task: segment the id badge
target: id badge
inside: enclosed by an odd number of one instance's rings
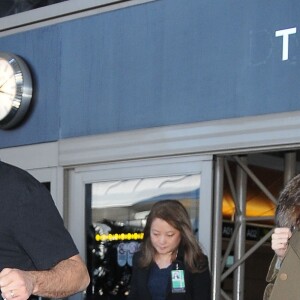
[[[180,270],[176,269],[178,270],[173,270],[171,271],[172,285],[172,293],[185,293],[185,288],[184,271],[182,270]]]

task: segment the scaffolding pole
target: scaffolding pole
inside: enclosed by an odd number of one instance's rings
[[[237,166],[237,176],[236,180],[237,186],[237,199],[240,213],[236,215],[236,222],[239,222],[240,226],[235,243],[235,249],[234,254],[235,262],[239,261],[243,257],[245,253],[245,246],[246,224],[245,220],[246,210],[246,203],[247,181],[247,173],[240,167],[242,166]],[[234,272],[234,285],[233,294],[234,300],[244,300],[244,284],[245,264],[241,263]],[[247,157],[243,157],[240,159],[243,164],[247,163]]]
[[[222,210],[223,192],[224,170],[224,157],[217,157],[215,163],[214,194],[214,198],[213,233],[213,244],[212,267],[212,300],[221,300],[221,270],[220,265],[221,267],[222,245]]]

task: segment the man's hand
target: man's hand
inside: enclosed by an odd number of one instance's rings
[[[10,299],[19,300],[25,300],[29,298],[33,291],[34,283],[33,281],[34,279],[29,272],[22,271],[17,269],[4,268],[0,273],[0,284],[2,297],[7,300],[12,300]]]
[[[284,258],[288,245],[288,241],[290,238],[292,234],[289,228],[275,228],[274,232],[272,235],[272,248],[275,252],[278,257],[278,258],[282,260]]]
[[[2,297],[7,300],[27,300],[32,294],[38,296],[50,298],[64,298],[84,290],[88,286],[90,279],[86,266],[78,254],[65,260],[62,260],[51,269],[42,271],[24,271],[16,269],[6,268],[0,272],[0,285]]]

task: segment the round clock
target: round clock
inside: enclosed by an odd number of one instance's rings
[[[0,52],[0,128],[7,129],[16,126],[24,117],[29,108],[32,97],[32,78],[28,66],[22,58],[13,54],[4,52]]]

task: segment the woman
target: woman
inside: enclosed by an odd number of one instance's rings
[[[178,300],[182,299],[189,300],[207,300],[211,299],[211,281],[207,258],[203,253],[193,233],[189,216],[185,208],[179,201],[173,200],[164,200],[154,204],[148,216],[146,225],[144,231],[144,238],[140,250],[134,255],[133,262],[133,270],[131,282],[131,290],[129,296],[129,300]]]

